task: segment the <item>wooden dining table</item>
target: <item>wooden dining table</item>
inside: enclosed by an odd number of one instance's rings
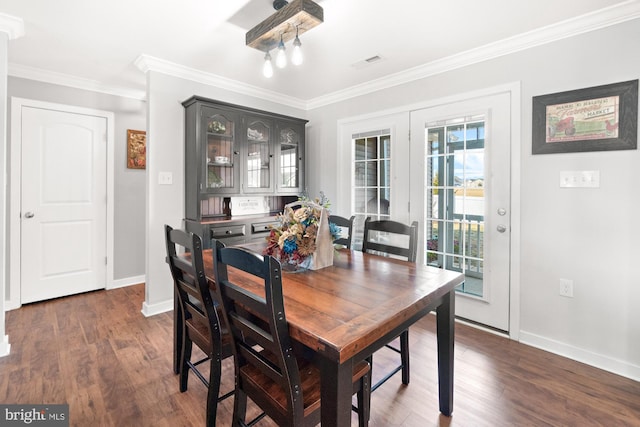
[[[417,321],[435,309],[437,317],[437,335],[439,407],[442,414],[450,417],[453,407],[454,316],[455,288],[463,282],[463,274],[386,257],[342,249],[335,252],[333,265],[322,269],[283,274],[282,281],[286,314],[291,338],[315,350],[322,378],[321,391],[321,425],[339,427],[351,425],[352,369],[354,364],[368,357]],[[258,295],[264,295],[263,284],[250,280],[242,272],[229,268],[229,280]],[[205,274],[211,287],[215,289],[211,250],[204,250]],[[423,368],[419,359],[412,362],[414,375],[419,375]],[[246,245],[248,249],[257,250],[259,246]]]

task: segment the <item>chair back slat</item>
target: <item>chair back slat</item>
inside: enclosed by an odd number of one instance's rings
[[[396,221],[388,220],[381,220],[373,221],[367,218],[364,225],[364,231],[362,252],[379,252],[404,257],[408,261],[415,262],[417,257],[418,222],[414,221],[410,226]],[[373,234],[383,235],[391,237],[399,240],[401,236],[406,236],[406,245],[398,244],[395,239],[394,242],[381,241]]]
[[[301,381],[296,359],[293,355],[293,350],[284,309],[280,262],[269,256],[263,256],[239,247],[226,247],[220,242],[214,239],[214,270],[217,286],[216,292],[224,307],[224,317],[234,339],[234,346],[236,369],[236,383],[240,382],[241,386],[248,380],[242,373],[257,370],[278,384],[286,396],[287,405],[292,420],[303,418],[303,405]],[[228,267],[233,267],[252,275],[256,281],[264,284],[264,298],[243,290],[228,279]],[[245,391],[253,401],[267,402],[259,393],[260,387],[247,386]]]
[[[351,246],[353,228],[354,224],[355,216],[351,216],[349,219],[336,215],[330,215],[328,219],[329,223],[333,223],[342,229],[342,230],[347,232],[347,235],[341,237],[334,240],[334,244],[338,244],[343,245],[350,250]]]
[[[235,302],[235,304],[240,306],[243,311],[248,311],[253,317],[245,315],[240,316],[234,311],[229,313],[228,318],[230,327],[239,329],[241,334],[256,341],[262,347],[273,345],[274,340],[273,336],[269,330],[265,330],[265,322],[258,324],[256,319],[263,318],[268,318],[265,314],[263,310],[256,310],[257,304],[245,304],[246,298],[233,298],[243,294],[239,292],[234,293],[231,289],[232,285],[231,283],[226,291],[230,294],[235,293],[231,297]]]

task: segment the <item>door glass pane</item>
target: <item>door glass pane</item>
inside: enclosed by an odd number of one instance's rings
[[[387,135],[381,138],[381,148],[382,158],[384,158],[389,159],[390,157],[390,137],[391,136]]]
[[[462,118],[435,123],[425,127],[425,174],[426,225],[425,236],[425,259],[427,264],[465,273],[465,282],[457,290],[476,296],[483,296],[484,218],[485,205],[484,118],[475,116],[471,119]]]
[[[443,260],[442,256],[443,252],[443,247],[439,238],[440,234],[440,230],[443,230],[443,226],[442,221],[436,221],[432,220],[427,223],[425,240],[426,242],[426,249],[427,253],[425,258],[428,265],[439,267],[443,267]]]
[[[300,135],[294,129],[288,128],[280,130],[279,140],[280,148],[280,180],[279,184],[281,188],[296,188],[299,184],[299,180],[298,173],[299,169],[298,165],[300,141]]]
[[[233,188],[236,184],[234,181],[234,166],[233,162],[235,147],[234,122],[223,114],[214,114],[206,118],[207,127],[206,168],[207,175],[205,181],[207,188]]]
[[[379,184],[381,187],[390,185],[390,160],[387,159],[380,162],[380,182]]]
[[[365,164],[365,182],[367,186],[371,187],[375,187],[377,184],[378,166],[378,162],[374,161],[367,161]]]
[[[371,137],[367,138],[366,148],[366,152],[365,154],[367,159],[377,159],[378,157],[378,138],[376,137]]]
[[[247,156],[246,160],[247,182],[246,181],[247,188],[269,188],[271,184],[269,171],[271,166],[270,163],[271,156],[270,149],[270,127],[265,123],[261,121],[252,121],[247,128]]]

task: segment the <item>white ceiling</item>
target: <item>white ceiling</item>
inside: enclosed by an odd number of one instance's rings
[[[143,55],[150,62],[229,83],[247,85],[255,90],[278,94],[305,103],[367,85],[388,83],[421,72],[454,66],[464,58],[475,61],[531,46],[550,40],[640,17],[640,0],[453,0],[437,1],[415,0],[332,0],[316,1],[324,8],[324,23],[301,36],[305,58],[303,66],[278,69],[270,80],[262,76],[263,53],[245,46],[245,32],[273,13],[272,0],[114,0],[98,2],[94,0],[0,0],[0,13],[22,19],[25,35],[9,42],[9,74],[79,86],[97,86],[125,94],[144,94],[145,76],[135,61]],[[363,60],[378,54],[383,59],[367,65]]]

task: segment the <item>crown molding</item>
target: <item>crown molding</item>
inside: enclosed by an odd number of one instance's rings
[[[451,56],[370,81],[339,91],[308,100],[306,106],[307,110],[313,109],[421,79],[517,52],[556,41],[639,18],[640,14],[640,2],[635,0],[628,1],[522,34],[495,42]]]
[[[0,13],[0,32],[7,33],[9,40],[12,40],[21,37],[25,34],[24,27],[24,22],[22,18],[15,17],[10,15]]]
[[[505,39],[380,78],[307,100],[294,97],[188,67],[144,54],[140,55],[134,63],[142,72],[154,71],[277,103],[304,110],[310,110],[429,77],[535,47],[640,18],[640,0],[628,0],[627,1],[545,27]],[[10,76],[18,77],[141,100],[146,99],[146,91],[117,88],[108,86],[97,81],[10,63],[8,72]],[[5,31],[11,39],[24,35],[24,24],[22,20],[8,15],[0,14],[0,32]]]
[[[87,79],[70,75],[17,64],[9,63],[8,68],[8,72],[9,76],[28,79],[80,89],[139,100],[146,100],[146,91],[120,88],[106,85],[96,80]]]
[[[261,88],[239,81],[191,68],[162,59],[143,54],[135,60],[134,64],[143,72],[153,71],[188,80],[229,90],[238,93],[278,103],[300,109],[306,109],[306,103],[304,100]]]

